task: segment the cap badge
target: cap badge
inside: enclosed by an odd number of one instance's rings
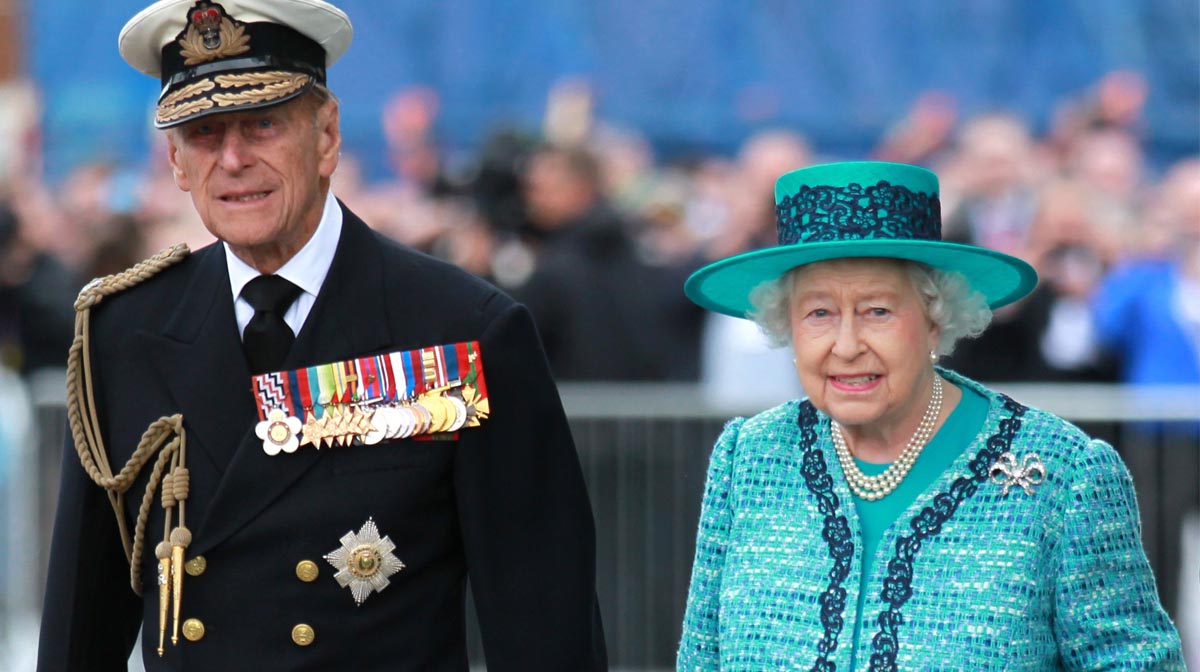
[[[250,36],[246,35],[244,26],[239,22],[235,23],[226,13],[222,5],[200,1],[189,12],[188,27],[178,41],[181,48],[180,55],[185,59],[184,64],[189,66],[238,55],[249,51]]]

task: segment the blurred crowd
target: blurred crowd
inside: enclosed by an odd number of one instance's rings
[[[751,323],[706,314],[684,298],[681,285],[691,271],[710,260],[775,243],[773,180],[786,171],[828,160],[869,158],[924,164],[941,176],[944,236],[1023,257],[1037,268],[1042,282],[1031,298],[997,312],[994,326],[980,338],[961,345],[947,365],[980,380],[1200,383],[1200,155],[1153,170],[1144,156],[1142,110],[1148,91],[1135,73],[1113,72],[1086,91],[1064,98],[1049,129],[1035,130],[1029,120],[1010,110],[962,117],[954,97],[944,92],[926,92],[866,157],[823,154],[820,139],[786,127],[765,129],[745,140],[735,155],[693,154],[661,159],[638,131],[596,121],[588,88],[571,81],[553,92],[540,129],[497,129],[471,157],[456,156],[441,148],[436,132],[440,101],[430,89],[412,89],[397,94],[382,112],[391,177],[382,183],[365,180],[355,156],[344,154],[333,191],[367,222],[396,239],[485,277],[529,305],[538,323],[552,367],[559,380],[702,381],[715,396],[753,384],[776,397],[797,394],[788,351],[770,350]],[[22,372],[62,366],[70,342],[74,295],[87,279],[118,271],[177,241],[200,247],[211,240],[165,164],[165,153],[157,147],[137,174],[111,165],[81,165],[59,185],[42,183],[35,165],[12,171],[0,186],[0,362]]]

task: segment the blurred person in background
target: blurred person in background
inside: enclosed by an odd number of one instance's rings
[[[779,344],[790,343],[795,371],[808,398],[729,422],[712,450],[676,669],[689,672],[709,670],[844,669],[1096,670],[1101,669],[1184,670],[1179,636],[1160,603],[1140,536],[1139,517],[1130,475],[1114,449],[1050,413],[1030,408],[935,363],[959,341],[986,328],[992,310],[1028,294],[1038,280],[1033,268],[1016,257],[941,240],[936,175],[911,165],[863,162],[817,166],[785,174],[778,180],[778,245],[725,259],[699,270],[686,284],[687,295],[710,310],[755,319]]]
[[[946,196],[943,200],[946,240],[976,245],[1026,259],[1037,202],[1037,178],[1040,173],[1036,142],[1027,124],[1014,114],[994,112],[967,119],[958,133],[955,145],[941,163]],[[977,341],[965,343],[953,363],[964,366],[964,374],[985,381],[1024,379],[1037,365],[1037,331],[1021,319],[1022,302],[1015,302],[996,311],[991,327]],[[988,357],[975,356],[978,351],[988,351]]]
[[[1047,140],[1049,147],[1062,158],[1068,157],[1081,137],[1097,130],[1113,130],[1136,134],[1143,130],[1143,116],[1149,93],[1148,83],[1142,74],[1131,70],[1114,70],[1103,75],[1095,85],[1081,95],[1065,97],[1058,105]]]
[[[1131,210],[1137,204],[1143,184],[1144,170],[1144,158],[1140,143],[1136,137],[1127,131],[1112,129],[1092,130],[1077,139],[1064,171],[1092,190],[1094,196],[1105,200],[1101,207],[1118,207]]]
[[[647,262],[655,266],[693,264],[700,239],[687,222],[687,209],[692,197],[692,178],[685,165],[655,166],[653,150],[644,135],[629,130],[602,124],[589,134],[586,145],[597,161],[601,176],[601,190],[616,210],[639,224],[631,233]]]
[[[439,213],[437,200],[447,188],[443,175],[441,156],[433,136],[433,127],[440,109],[436,93],[424,87],[414,87],[397,91],[384,103],[380,120],[385,142],[384,149],[391,172],[385,181],[367,183],[360,162],[356,157],[346,157],[345,165],[333,179],[342,183],[345,202],[363,216],[375,230],[417,250],[428,252],[447,231],[446,223]]]
[[[398,92],[386,102],[382,115],[382,123],[386,140],[389,163],[397,179],[402,186],[410,186],[425,194],[436,195],[446,189],[441,153],[434,138],[434,125],[440,111],[440,99],[433,89],[426,87],[413,87]]]
[[[637,213],[643,210],[653,196],[658,177],[655,165],[653,149],[643,135],[635,131],[610,125],[600,125],[589,134],[586,145],[597,161],[600,170],[602,190],[616,208],[624,212]]]
[[[954,97],[945,91],[932,90],[924,92],[918,97],[904,118],[888,130],[872,155],[876,160],[916,164],[936,162],[940,154],[948,148],[952,141],[954,127],[958,119],[958,104]]]
[[[955,206],[946,210],[947,240],[968,243],[1016,256],[1024,254],[1036,204],[1035,186],[1039,172],[1035,143],[1027,124],[1011,114],[993,113],[969,119],[960,132],[954,153],[945,168],[956,189]]]
[[[440,236],[430,241],[430,253],[463,267],[510,292],[527,282],[535,266],[534,245],[536,241],[526,215],[522,183],[524,167],[538,143],[533,136],[511,128],[501,128],[490,133],[461,179],[461,184],[448,189],[438,197],[443,202],[444,226]]]
[[[39,246],[32,231],[36,224],[19,215],[10,202],[0,202],[0,364],[27,375],[44,370],[62,370],[65,355],[71,344],[74,319],[73,298],[80,286],[74,274],[55,256]],[[20,201],[22,196],[15,194],[11,197]]]
[[[807,165],[812,159],[812,151],[806,138],[797,132],[784,129],[768,129],[752,135],[743,142],[737,156],[734,188],[726,192],[730,202],[729,214],[724,235],[712,242],[707,252],[710,258],[720,258],[767,245],[773,241],[776,216],[773,194],[775,178],[790,168]]]
[[[1116,253],[1118,241],[1105,227],[1095,224],[1097,208],[1103,207],[1088,196],[1092,192],[1079,182],[1058,181],[1041,188],[1024,255],[1038,271],[1041,283],[1028,297],[1008,307],[1003,321],[998,321],[979,337],[963,341],[945,364],[966,376],[985,381],[1116,382],[1115,362],[1100,345],[1090,309],[1090,299]]]
[[[1118,253],[1121,238],[1107,226],[1098,222],[1105,204],[1096,202],[1084,185],[1065,181],[1050,184],[1042,189],[1031,233],[1028,257],[1037,269],[1042,282],[1023,308],[1020,320],[1034,323],[1039,361],[1026,380],[1037,381],[1116,382],[1115,363],[1100,346],[1090,308],[1090,299]]]
[[[124,194],[118,183],[117,168],[105,162],[93,162],[74,167],[55,191],[53,206],[59,214],[60,231],[53,235],[52,244],[55,255],[81,276],[94,261],[94,244],[109,234],[103,229],[112,214],[117,211],[116,203]]]
[[[690,176],[682,167],[669,167],[660,172],[633,216],[644,222],[644,228],[638,237],[650,263],[658,265],[694,265],[701,241],[687,221],[688,207],[694,193]]]
[[[786,352],[772,347],[754,323],[709,311],[704,319],[701,359],[701,378],[703,394],[709,402],[723,406],[774,403],[794,397],[799,390],[794,376],[790,374]],[[754,134],[744,142],[739,152],[732,184],[723,192],[728,204],[724,230],[709,243],[706,256],[711,260],[744,252],[770,244],[774,236],[776,213],[773,191],[775,178],[790,169],[807,165],[811,162],[811,150],[806,139],[798,133],[780,129],[771,129]],[[743,384],[748,378],[757,382],[749,391]]]
[[[443,197],[436,200],[436,209],[443,223],[443,234],[433,241],[428,251],[433,256],[448,262],[495,284],[493,261],[498,238],[492,228],[475,206],[471,199],[464,197]]]
[[[524,175],[524,193],[527,216],[535,234],[535,266],[528,280],[513,294],[530,308],[538,325],[553,372],[558,380],[643,381],[696,380],[699,312],[673,289],[686,273],[683,268],[650,265],[633,238],[637,225],[613,208],[602,191],[602,180],[598,162],[584,147],[545,145],[532,154]]]
[[[1143,227],[1146,249],[1122,259],[1097,290],[1091,303],[1100,340],[1118,360],[1121,381],[1138,384],[1200,384],[1200,159],[1193,158],[1174,164],[1150,201]]]
[[[1143,227],[1137,225],[1145,204],[1144,157],[1140,142],[1134,135],[1125,130],[1107,128],[1090,131],[1079,136],[1062,168],[1062,172],[1086,189],[1097,234],[1103,238],[1120,242],[1123,248],[1128,249],[1138,246]]]

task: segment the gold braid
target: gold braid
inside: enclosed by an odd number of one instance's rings
[[[116,515],[124,550],[130,563],[130,581],[134,592],[141,596],[141,564],[138,560],[143,549],[145,528],[153,495],[163,478],[164,467],[170,462],[183,465],[186,452],[186,440],[182,416],[178,414],[161,418],[148,427],[131,457],[118,474],[113,474],[102,439],[94,396],[89,335],[90,309],[108,296],[140,284],[164,269],[184,259],[189,253],[188,246],[180,244],[163,251],[123,272],[94,280],[81,291],[75,303],[76,315],[74,337],[69,353],[67,373],[67,408],[69,425],[80,462],[90,478],[105,490]],[[124,496],[144,466],[155,453],[159,454],[137,517],[133,541],[131,541],[124,513]],[[185,532],[184,517],[187,471],[181,466],[173,469],[170,504],[179,504],[179,527]],[[181,533],[178,537],[191,537]]]

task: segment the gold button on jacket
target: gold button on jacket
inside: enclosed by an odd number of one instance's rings
[[[292,638],[293,642],[300,646],[307,646],[312,643],[315,637],[315,631],[308,625],[303,623],[295,625],[292,631]]]
[[[185,563],[185,570],[188,575],[195,576],[199,576],[203,574],[207,567],[207,562],[205,557],[201,555],[192,558]]]
[[[195,642],[201,640],[205,634],[205,626],[201,620],[194,618],[188,618],[182,625],[182,631],[185,638],[190,641]]]
[[[307,582],[311,582],[317,579],[319,575],[319,568],[317,564],[310,560],[302,560],[296,565],[295,572],[298,578],[302,581]]]

